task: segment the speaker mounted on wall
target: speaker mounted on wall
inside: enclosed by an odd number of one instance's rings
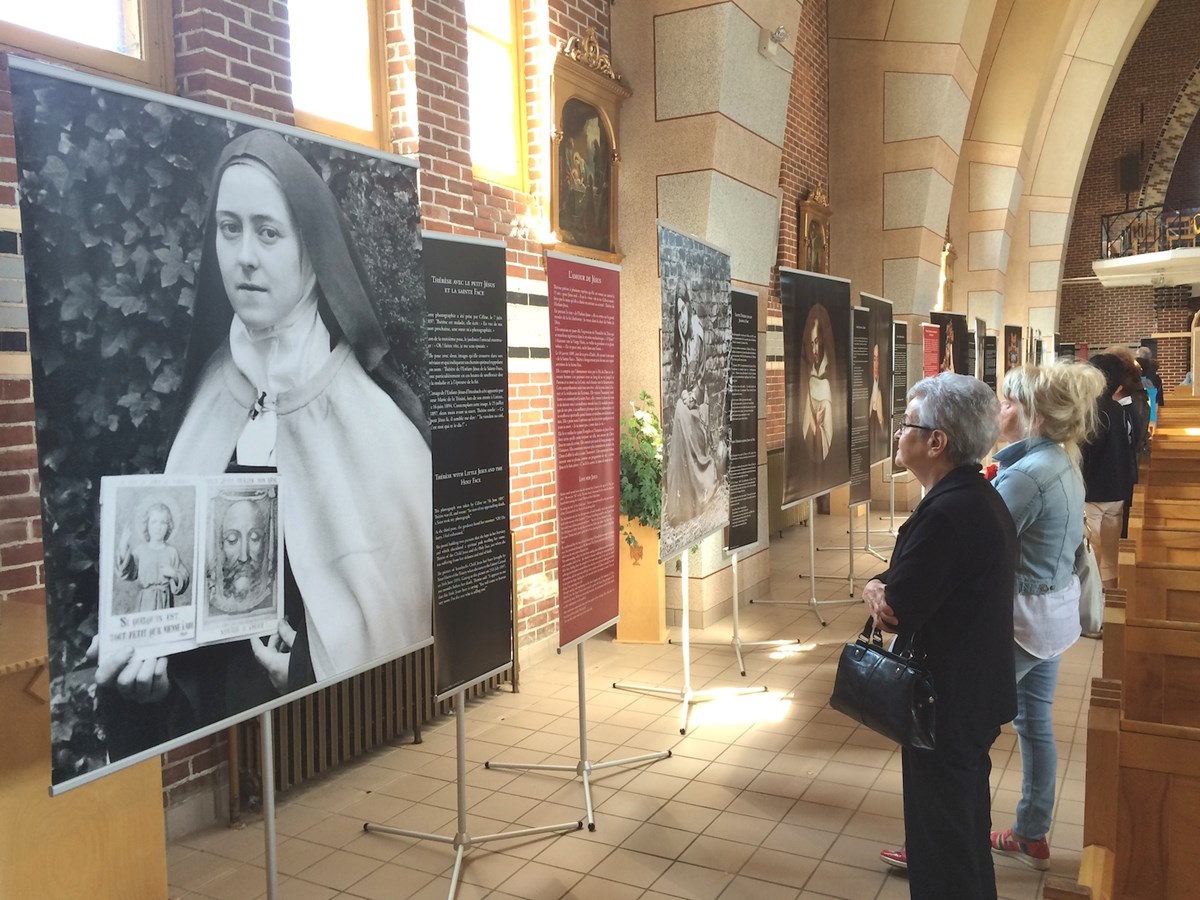
[[[1119,158],[1118,175],[1118,190],[1123,193],[1136,193],[1140,191],[1141,183],[1140,161],[1137,154],[1126,154]]]

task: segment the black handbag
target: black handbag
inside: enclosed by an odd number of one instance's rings
[[[902,745],[918,749],[933,749],[935,744],[935,708],[936,694],[931,677],[915,657],[913,638],[898,637],[892,650],[884,649],[882,632],[873,627],[873,620],[869,617],[861,635],[842,649],[830,702],[831,707],[880,734]]]

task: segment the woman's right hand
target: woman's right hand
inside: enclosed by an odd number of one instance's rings
[[[886,585],[878,579],[871,579],[864,587],[862,593],[863,599],[869,609],[873,619],[875,627],[883,631],[893,631],[898,621],[886,599]]]

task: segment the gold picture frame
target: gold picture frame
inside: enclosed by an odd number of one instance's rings
[[[823,184],[817,184],[804,201],[800,203],[797,240],[797,268],[823,274],[829,274],[829,223],[831,216],[828,198]]]
[[[632,94],[612,68],[609,56],[601,51],[594,29],[589,28],[583,38],[573,37],[559,48],[551,77],[552,131],[550,200],[550,224],[558,239],[557,248],[571,253],[615,263],[624,258],[618,247],[617,196],[619,161],[618,122],[620,103]]]

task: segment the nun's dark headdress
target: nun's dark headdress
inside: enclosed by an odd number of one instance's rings
[[[238,136],[222,150],[213,180],[198,280],[192,335],[189,346],[182,391],[184,413],[209,358],[227,340],[234,311],[224,288],[216,251],[216,225],[215,208],[220,181],[227,167],[240,160],[253,159],[268,169],[280,183],[318,281],[318,310],[334,341],[345,339],[366,371],[429,440],[428,425],[418,400],[389,357],[390,348],[368,286],[370,281],[356,249],[348,224],[329,188],[309,162],[277,132],[256,130]]]

